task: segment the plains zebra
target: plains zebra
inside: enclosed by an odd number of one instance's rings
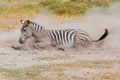
[[[55,46],[63,45],[65,47],[75,47],[77,48],[81,46],[88,46],[90,43],[99,41],[104,39],[108,34],[108,30],[106,29],[105,28],[105,33],[97,40],[93,41],[87,32],[84,31],[79,29],[78,30],[74,29],[70,29],[56,30],[47,30],[43,28],[43,27],[36,23],[29,20],[24,21],[22,20],[21,19],[22,26],[21,31],[21,35],[19,39],[19,41],[22,45],[28,38],[32,37],[30,36],[34,37],[36,42],[44,42],[44,40],[49,39],[50,43],[50,45]]]

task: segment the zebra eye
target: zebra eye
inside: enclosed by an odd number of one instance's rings
[[[28,31],[26,29],[23,31]]]

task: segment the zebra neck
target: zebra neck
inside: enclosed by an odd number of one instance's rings
[[[46,36],[46,30],[41,30],[39,33],[34,31],[32,36],[34,37],[36,42],[40,42],[42,38]]]
[[[47,35],[47,30],[43,29],[42,32],[43,33],[39,33],[43,35],[41,36],[44,37]]]

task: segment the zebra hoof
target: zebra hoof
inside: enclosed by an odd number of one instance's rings
[[[12,48],[16,50],[20,50],[20,47],[11,46]]]
[[[16,50],[20,50],[21,46],[20,48],[20,44],[19,46],[14,44],[13,43],[10,47]]]
[[[58,48],[58,50],[63,51],[64,51],[66,50],[62,48]]]

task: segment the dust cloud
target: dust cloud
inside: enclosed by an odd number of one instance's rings
[[[56,16],[51,16],[51,13],[50,16],[47,12],[47,14],[40,14],[31,19],[31,20],[36,22],[43,26],[44,28],[49,29],[54,29],[73,28],[82,29],[88,32],[89,34],[90,32],[91,37],[95,40],[99,39],[100,36],[104,33],[104,29],[107,28],[109,32],[109,34],[105,40],[100,43],[101,44],[102,44],[104,48],[120,48],[120,43],[119,45],[120,38],[120,34],[119,36],[120,32],[120,2],[115,3],[111,4],[109,8],[108,9],[104,11],[102,8],[96,7],[95,7],[88,12],[84,17],[67,18],[61,19],[54,17]],[[13,30],[7,33],[3,32],[0,33],[0,44],[7,43],[11,44],[17,42],[18,42],[18,40],[20,33],[20,29],[16,29],[18,30]],[[1,44],[0,46],[1,48]],[[3,45],[2,46],[3,48]]]
[[[99,44],[103,44],[102,46],[106,48],[120,48],[120,43],[119,45],[120,37],[120,2],[118,2],[116,3],[111,4],[107,10],[103,10],[102,8],[96,7],[95,7],[88,12],[83,18],[75,19],[68,20],[63,22],[63,24],[65,27],[74,28],[79,28],[84,30],[88,32],[89,32],[89,33],[94,40],[96,40],[104,33],[104,29],[107,28],[109,32],[109,34],[105,40],[104,39],[102,43]]]
[[[120,2],[115,3],[111,4],[107,11],[106,12],[101,10],[102,9],[95,9],[95,8],[88,13],[86,17],[86,21],[88,21],[88,22],[93,24],[93,27],[94,31],[92,32],[96,31],[96,32],[92,34],[96,34],[98,32],[100,33],[104,31],[101,31],[105,28],[107,28],[109,31],[109,35],[106,39],[104,43],[105,46],[111,48],[119,48],[120,46],[119,42],[120,40]]]
[[[19,29],[16,30],[13,30],[9,32],[1,32],[0,35],[0,51],[9,51],[14,50],[10,47],[14,44],[19,44],[18,40],[19,36],[19,32],[20,34]]]

